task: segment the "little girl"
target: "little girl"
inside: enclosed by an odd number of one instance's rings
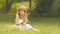
[[[27,24],[28,19],[27,18],[27,10],[25,6],[20,6],[17,11],[16,18],[16,27],[20,29],[27,30],[40,31],[36,29],[31,26],[32,25]]]

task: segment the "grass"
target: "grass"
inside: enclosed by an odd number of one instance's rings
[[[29,22],[30,20],[29,24],[30,24],[35,28],[39,30],[40,30],[40,32],[36,32],[29,30],[27,31],[26,29],[25,31],[21,30],[13,30],[9,28],[10,26],[15,24],[14,19],[15,21],[15,16],[13,15],[3,15],[5,16],[1,16],[0,19],[0,34],[60,34],[60,18],[58,17],[29,17]]]

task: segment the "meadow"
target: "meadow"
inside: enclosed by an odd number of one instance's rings
[[[4,16],[0,16],[0,34],[60,34],[60,17],[31,17],[27,18],[29,19],[29,22],[28,23],[33,27],[39,30],[40,30],[40,32],[36,32],[31,30],[16,30],[18,29],[14,30],[13,30],[9,28],[11,25],[15,25],[15,15],[2,15]]]

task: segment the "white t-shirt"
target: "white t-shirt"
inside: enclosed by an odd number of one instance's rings
[[[20,25],[15,26],[18,28],[21,28],[27,30],[31,29],[33,27],[31,25],[27,24],[23,26],[23,25],[19,23],[21,23],[24,21],[21,19],[19,19],[18,22]]]
[[[21,19],[19,19],[18,22],[20,24],[24,21]]]

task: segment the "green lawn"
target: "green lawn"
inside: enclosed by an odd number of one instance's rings
[[[9,28],[10,26],[16,24],[14,23],[15,17],[16,16],[10,15],[3,15],[5,16],[0,16],[0,34],[60,34],[60,18],[58,17],[29,17],[29,24],[30,24],[35,28],[39,30],[41,31],[39,32],[35,32],[30,30],[26,31],[28,30],[25,31],[21,30],[13,30]]]

